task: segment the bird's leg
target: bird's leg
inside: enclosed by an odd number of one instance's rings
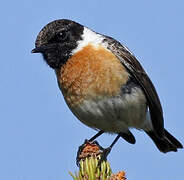
[[[91,142],[101,135],[102,133],[103,135],[104,131],[99,131],[98,133],[93,136],[93,137],[89,139],[89,142]]]
[[[99,166],[102,162],[107,160],[107,157],[110,152],[112,148],[121,136],[120,135],[119,133],[117,136],[109,147],[104,149],[100,160],[98,163]]]
[[[103,131],[99,131],[98,133],[93,136],[93,137],[88,140],[87,139],[83,142],[85,143],[79,147],[78,151],[77,155],[78,154],[77,156],[81,153],[83,149],[85,144],[88,142],[92,142],[98,137],[105,132]],[[98,144],[96,141],[93,143],[97,143]]]
[[[118,134],[114,140],[109,147],[104,149],[104,148],[99,145],[97,141],[93,141],[102,134],[105,132],[102,131],[100,131],[90,139],[89,140],[85,140],[84,144],[82,144],[79,148],[77,154],[77,162],[76,160],[78,167],[79,165],[80,160],[84,158],[85,157],[90,156],[92,154],[101,154],[101,156],[98,162],[98,166],[100,166],[102,162],[107,160],[107,157],[109,153],[110,153],[112,148],[121,136],[121,134]],[[97,149],[93,149],[94,146],[98,147]],[[84,152],[83,153],[84,148],[86,148]],[[93,152],[94,150],[98,152]]]

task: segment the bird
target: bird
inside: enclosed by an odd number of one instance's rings
[[[126,46],[113,38],[96,32],[74,21],[66,19],[61,19],[50,22],[42,28],[37,37],[35,43],[35,47],[31,53],[41,53],[45,62],[54,70],[57,78],[58,85],[70,110],[82,123],[98,131],[89,141],[93,141],[103,133],[116,134],[116,137],[109,147],[104,152],[104,158],[108,155],[116,142],[121,138],[131,144],[135,144],[136,140],[130,129],[137,129],[145,132],[152,140],[160,152],[166,153],[171,151],[176,152],[179,148],[183,148],[182,144],[164,128],[164,120],[162,107],[156,90],[152,82],[136,57]]]

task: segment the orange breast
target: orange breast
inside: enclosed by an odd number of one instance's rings
[[[88,45],[80,51],[75,54],[67,61],[65,65],[62,66],[60,70],[56,72],[59,84],[65,98],[69,106],[74,106],[86,99],[95,99],[107,97],[111,97],[119,94],[121,86],[127,82],[129,75],[124,67],[114,54],[100,46],[98,48],[91,46],[93,45]]]

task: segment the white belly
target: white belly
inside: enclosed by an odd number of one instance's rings
[[[88,126],[97,129],[112,133],[125,132],[128,130],[126,129],[133,127],[133,128],[142,129],[148,124],[146,116],[147,110],[146,99],[141,89],[139,88],[133,88],[131,92],[123,95],[110,98],[96,99],[86,100],[82,103],[83,104],[71,109],[72,111],[79,120]]]

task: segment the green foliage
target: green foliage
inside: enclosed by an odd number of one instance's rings
[[[83,160],[80,161],[80,168],[78,173],[76,172],[74,176],[71,172],[69,172],[71,176],[72,176],[74,180],[107,180],[107,178],[111,175],[112,171],[111,172],[110,164],[106,161],[107,162],[103,161],[98,167],[98,162],[97,158],[91,157],[90,158],[86,158],[83,162]]]

